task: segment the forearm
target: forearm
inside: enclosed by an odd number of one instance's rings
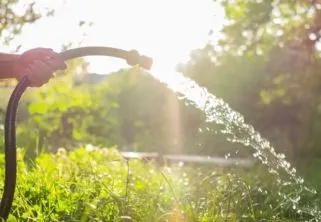
[[[0,79],[9,78],[14,78],[15,76],[15,74],[13,70],[15,61],[18,59],[19,55],[12,54],[0,53]]]

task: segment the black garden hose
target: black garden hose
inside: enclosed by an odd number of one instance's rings
[[[15,190],[16,182],[17,163],[16,158],[16,133],[15,122],[17,109],[19,101],[23,93],[28,86],[28,80],[25,76],[17,85],[11,95],[7,108],[5,124],[5,175],[3,195],[1,200],[0,207],[0,218],[6,220],[10,212],[13,200]],[[88,56],[108,56],[121,58],[126,60],[129,65],[138,65],[146,69],[150,69],[152,63],[152,59],[148,57],[139,55],[137,51],[133,50],[132,51],[128,51],[120,49],[108,47],[83,47],[79,48],[72,49],[62,52],[58,55],[65,61],[79,57]]]

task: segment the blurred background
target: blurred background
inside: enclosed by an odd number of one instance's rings
[[[247,123],[251,124],[276,147],[277,151],[285,153],[292,161],[315,158],[321,156],[321,85],[320,66],[321,4],[318,0],[292,1],[281,0],[252,1],[248,0],[194,1],[150,1],[144,0],[134,1],[79,1],[65,0],[25,1],[10,0],[0,3],[2,52],[20,53],[34,47],[50,47],[59,52],[67,48],[98,45],[134,49],[153,57],[155,62],[166,71],[172,69],[192,79],[212,93],[224,99],[231,107],[244,115]],[[250,153],[240,145],[227,142],[224,136],[217,133],[219,126],[206,123],[202,112],[186,104],[163,84],[136,68],[130,68],[122,61],[110,58],[89,57],[68,62],[68,69],[41,89],[29,89],[23,97],[19,110],[17,132],[18,145],[27,149],[31,157],[43,150],[56,151],[60,146],[69,150],[82,144],[91,144],[104,147],[114,146],[123,151],[136,151],[183,154],[195,154],[223,156],[229,153],[247,157]],[[1,95],[2,123],[9,95],[15,82],[11,80],[1,82]]]
[[[320,221],[321,161],[321,0],[135,0],[104,1],[100,0],[23,0],[0,0],[0,31],[1,53],[19,53],[32,48],[47,47],[59,52],[67,49],[84,46],[106,46],[138,51],[154,58],[154,66],[150,73],[136,67],[129,67],[123,60],[103,57],[88,57],[68,61],[68,69],[59,73],[42,88],[29,88],[20,102],[17,118],[18,171],[17,191],[12,210],[12,221],[163,221]],[[251,125],[266,138],[280,155],[275,155],[271,146],[252,133],[251,128],[241,123],[236,115],[218,100],[211,100],[208,109],[219,111],[217,124],[208,120],[214,116],[195,108],[191,103],[198,103],[194,91],[205,97],[213,94],[222,99],[234,110],[244,115],[245,122]],[[0,81],[0,165],[4,166],[3,125],[8,99],[17,82],[13,79]],[[192,163],[169,163],[155,154],[157,162],[139,161],[125,155],[128,151],[155,153],[171,158],[178,155],[203,156],[203,160]],[[168,83],[179,83],[171,88],[190,87],[190,99],[170,90]],[[228,162],[233,158],[251,159],[250,167],[233,166]],[[187,78],[192,79],[204,89],[199,91]],[[213,159],[221,164],[207,165]],[[221,134],[226,128],[229,133]]]

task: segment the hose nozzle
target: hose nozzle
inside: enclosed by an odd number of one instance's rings
[[[132,66],[138,65],[145,69],[150,70],[150,69],[152,66],[153,61],[152,58],[142,55],[139,54],[138,51],[134,50],[130,50],[127,59],[127,63]]]

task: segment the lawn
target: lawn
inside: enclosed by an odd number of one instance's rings
[[[267,174],[263,168],[258,166],[253,169],[219,168],[211,166],[172,164],[158,165],[157,163],[138,160],[129,160],[123,159],[118,151],[112,148],[92,149],[79,148],[73,151],[67,152],[61,148],[56,154],[50,153],[44,153],[40,155],[32,162],[23,161],[23,150],[18,149],[18,182],[13,207],[8,221],[303,221],[310,218],[304,211],[293,210],[289,202],[281,195],[300,195],[302,200],[307,199],[311,204],[313,198],[298,193],[294,186],[290,189],[278,185],[272,175]],[[1,159],[3,165],[3,155]]]

